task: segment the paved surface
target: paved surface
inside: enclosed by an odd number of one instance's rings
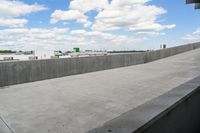
[[[200,75],[200,49],[191,51],[181,54],[160,60],[146,64],[121,68],[97,72],[54,79],[5,87],[0,89],[0,133],[83,133],[103,124],[103,123],[116,117],[123,113],[128,111],[180,85]]]

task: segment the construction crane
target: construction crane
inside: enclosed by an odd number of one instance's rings
[[[200,9],[200,0],[186,0],[186,4],[195,4],[195,9]]]

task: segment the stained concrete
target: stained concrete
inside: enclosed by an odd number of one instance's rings
[[[10,86],[0,89],[0,113],[2,117],[7,123],[8,126],[16,133],[46,133],[50,132],[55,133],[83,133],[102,125],[106,122],[150,100],[157,97],[190,80],[200,75],[200,49],[196,49],[185,53],[145,64],[108,70],[84,74],[65,77],[29,83]]]

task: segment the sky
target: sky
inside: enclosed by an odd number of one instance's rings
[[[165,44],[169,47],[200,41],[200,10],[194,10],[194,5],[186,5],[184,0],[0,0],[0,50],[24,50],[47,51],[59,50],[66,51],[72,50],[75,47],[79,47],[83,50],[138,50],[155,49],[159,48],[160,44]]]

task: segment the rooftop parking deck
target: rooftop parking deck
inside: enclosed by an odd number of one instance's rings
[[[145,64],[119,68],[95,72],[52,79],[40,81],[9,86],[0,88],[0,133],[83,133],[95,128],[116,117],[126,112],[143,104],[152,99],[157,97],[194,78],[200,76],[200,49],[190,51],[180,54]]]

